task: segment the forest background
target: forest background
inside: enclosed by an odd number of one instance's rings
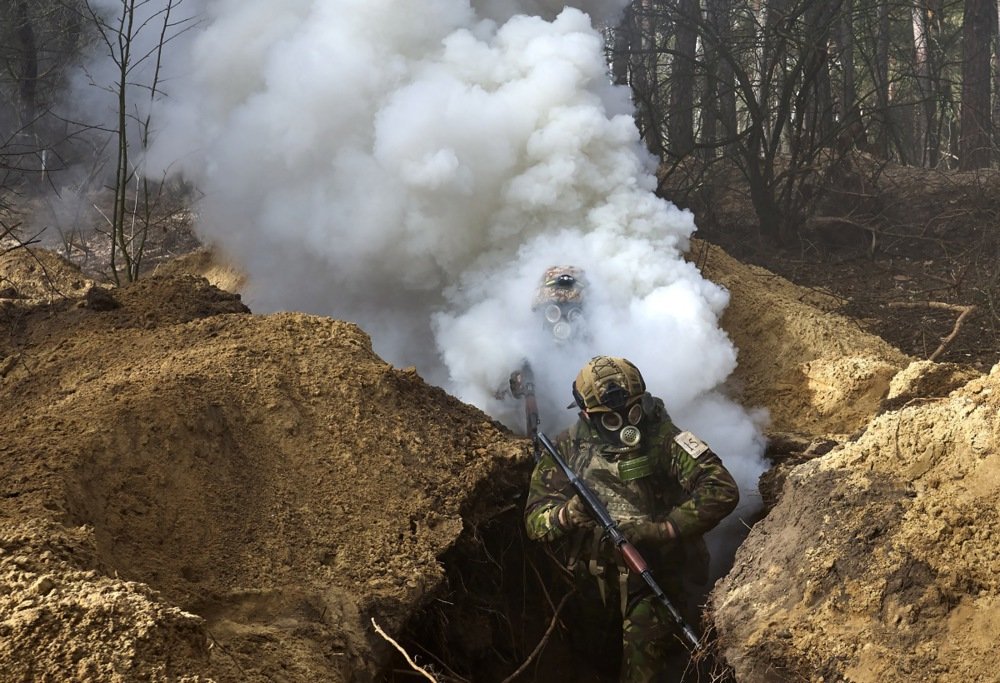
[[[961,346],[960,326],[968,338],[996,340],[998,282],[990,184],[998,156],[995,123],[1000,120],[1000,51],[997,27],[998,4],[978,0],[917,2],[788,0],[737,2],[729,0],[633,1],[616,25],[605,27],[608,67],[613,81],[630,86],[645,146],[661,161],[659,194],[696,213],[700,235],[804,285],[822,287],[843,299],[847,311],[904,350],[918,356],[991,366],[995,354],[976,341]],[[144,154],[156,125],[153,106],[171,93],[162,71],[165,49],[200,21],[184,9],[184,0],[46,0],[0,5],[0,232],[5,251],[39,241],[57,242],[61,253],[117,284],[133,281],[156,262],[166,235],[184,223],[179,212],[194,202],[196,189],[144,174]],[[114,104],[115,117],[87,119],[87,109],[66,100],[89,87]],[[111,67],[110,80],[87,71],[96,59]],[[909,211],[920,201],[934,204],[921,211]],[[22,218],[28,205],[36,218]]]

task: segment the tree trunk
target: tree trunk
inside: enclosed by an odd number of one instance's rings
[[[997,0],[997,2],[991,6],[991,21],[995,28],[993,38],[993,55],[992,59],[993,67],[993,92],[997,93],[997,96],[993,98],[992,113],[992,121],[1000,123],[1000,0]]]
[[[701,10],[699,0],[679,0],[675,27],[675,44],[673,67],[671,71],[668,128],[669,153],[677,158],[681,158],[691,153],[694,148],[694,85],[696,61],[697,29]]]
[[[722,135],[725,140],[733,140],[738,134],[737,101],[737,88],[734,68],[734,64],[729,59],[723,59],[719,65],[718,74],[718,103],[719,119],[722,129]],[[718,33],[722,45],[731,46],[733,37],[733,5],[732,0],[712,0],[718,7],[717,21],[718,25]]]
[[[990,70],[991,46],[995,28],[996,10],[992,3],[987,0],[966,0],[962,28],[962,88],[960,133],[959,138],[959,169],[964,170],[987,168],[990,163],[990,133],[991,129],[990,90],[991,83]]]
[[[839,2],[821,2],[808,5],[804,13],[806,40],[801,57],[804,63],[799,109],[801,130],[805,137],[796,141],[798,145],[806,145],[810,148],[830,144],[834,136],[833,103],[829,64],[829,50],[830,30],[835,17],[839,14]]]
[[[754,57],[755,71],[753,100],[758,103],[761,115],[759,125],[764,135],[771,130],[769,118],[770,114],[770,56],[771,48],[768,38],[769,31],[768,27],[773,21],[772,4],[770,0],[751,0],[751,6],[755,19],[757,34],[753,42],[755,49]],[[762,146],[766,147],[768,143],[766,138],[761,141]]]
[[[663,133],[661,129],[662,115],[659,105],[659,95],[657,77],[658,54],[657,43],[657,27],[653,19],[653,0],[638,0],[638,11],[632,13],[635,19],[632,45],[639,48],[633,54],[633,74],[632,87],[638,111],[640,130],[648,148],[657,158],[662,158],[664,150]]]
[[[700,112],[701,116],[700,129],[700,139],[703,146],[701,156],[708,161],[716,156],[715,144],[719,138],[719,93],[721,89],[720,74],[721,61],[717,43],[713,40],[707,40],[703,48],[703,84],[701,90]],[[719,34],[720,17],[718,0],[706,0],[706,26],[715,36]]]
[[[888,2],[882,0],[878,3],[874,73],[876,118],[879,124],[876,130],[874,144],[879,156],[884,159],[888,159],[890,151],[890,139],[893,121],[890,111],[889,54],[890,47],[889,34],[890,23]]]
[[[838,52],[837,52],[842,69],[842,79],[837,110],[839,117],[838,138],[839,146],[843,151],[852,148],[870,152],[867,130],[862,114],[861,103],[858,99],[856,83],[854,52],[855,47],[854,28],[854,0],[845,0],[842,5],[841,18],[836,24]]]
[[[19,2],[16,9],[16,31],[20,45],[22,58],[20,71],[18,78],[20,128],[22,133],[32,134],[33,124],[37,115],[38,56],[34,30],[28,12],[28,2]]]
[[[936,94],[934,90],[931,69],[926,6],[923,0],[919,0],[912,5],[912,22],[914,65],[914,76],[920,101],[921,116],[916,119],[915,131],[916,157],[922,165],[933,166],[936,162],[936,145],[932,145],[935,127]]]
[[[629,86],[629,65],[631,46],[632,27],[634,23],[632,8],[628,7],[624,12],[622,20],[618,26],[613,30],[612,41],[612,52],[610,60],[612,79],[616,85]]]
[[[843,72],[843,77],[840,94],[840,110],[843,116],[857,105],[857,98],[854,53],[854,0],[845,0],[842,4],[842,10],[840,20],[837,25],[838,36],[839,56]]]
[[[766,239],[776,244],[782,243],[786,232],[783,219],[775,198],[774,171],[773,164],[760,162],[764,140],[754,128],[749,135],[748,150],[749,162],[746,167],[751,202],[760,227],[761,232]]]
[[[701,141],[704,146],[704,158],[713,158],[716,154],[716,145],[729,146],[738,134],[737,124],[736,87],[734,69],[732,61],[736,53],[733,44],[733,9],[731,0],[706,0],[705,7],[707,34],[703,41],[704,59],[705,65],[701,109]]]
[[[655,26],[649,14],[652,7],[652,0],[634,0],[625,10],[621,21],[614,30],[612,39],[611,74],[614,83],[629,86],[635,108],[635,120],[641,136],[649,150],[658,157],[662,156],[663,144],[655,76],[656,71]]]

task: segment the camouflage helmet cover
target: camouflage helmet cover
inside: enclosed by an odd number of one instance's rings
[[[533,311],[549,304],[557,304],[570,303],[581,304],[586,281],[584,271],[580,268],[573,266],[551,266],[544,271],[540,284],[535,293],[532,307]]]
[[[620,410],[640,400],[646,391],[645,384],[640,372],[636,366],[626,359],[606,356],[596,356],[583,366],[573,384],[573,394],[577,404],[583,410],[589,412],[608,412]]]

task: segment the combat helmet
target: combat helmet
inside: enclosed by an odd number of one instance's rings
[[[531,309],[542,314],[546,326],[557,341],[561,342],[581,336],[583,332],[583,315],[584,293],[587,283],[584,271],[579,267],[568,265],[548,267],[544,272],[539,285],[535,292]]]
[[[643,398],[647,396],[645,383],[638,368],[625,358],[605,356],[595,356],[583,366],[573,383],[573,394],[576,404],[587,418],[597,427],[603,438],[612,443],[619,443],[627,447],[636,447],[641,437],[640,424],[644,416]]]

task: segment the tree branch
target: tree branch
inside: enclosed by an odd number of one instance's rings
[[[509,683],[525,671],[530,664],[540,653],[549,639],[556,626],[559,621],[559,616],[568,599],[576,592],[574,589],[564,595],[555,611],[548,627],[546,631],[534,649],[524,662],[509,676],[502,681],[502,683]]]
[[[927,358],[932,362],[941,356],[950,344],[957,336],[961,327],[967,318],[978,309],[975,305],[963,305],[932,301],[926,302],[889,302],[889,308],[917,308],[926,307],[952,311],[960,313],[950,334],[943,338],[941,343],[935,351]]]

